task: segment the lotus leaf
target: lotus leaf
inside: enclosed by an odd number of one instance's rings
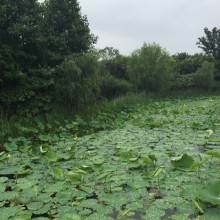
[[[220,181],[215,181],[217,182],[212,182],[202,187],[196,194],[197,198],[203,201],[208,202],[214,205],[220,205]]]
[[[178,157],[174,158],[171,159],[171,161],[172,165],[176,168],[191,168],[193,164],[194,160],[193,157],[187,154],[184,154]]]

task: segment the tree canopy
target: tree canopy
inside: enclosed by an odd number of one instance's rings
[[[220,29],[217,29],[217,27],[215,27],[210,31],[207,27],[204,29],[205,35],[205,36],[198,38],[200,40],[197,43],[202,50],[207,54],[212,55],[215,59],[219,59],[220,57]]]
[[[81,10],[77,0],[47,0],[40,4],[37,0],[0,0],[0,105],[6,105],[13,106],[17,103],[23,104],[29,100],[37,97],[42,103],[52,98],[50,92],[54,90],[54,74],[57,72],[53,70],[70,56],[75,53],[81,53],[88,52],[95,42],[96,38],[90,31],[88,22],[86,16],[81,15]]]

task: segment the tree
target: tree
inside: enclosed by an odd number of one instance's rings
[[[106,71],[118,78],[128,80],[127,65],[129,57],[121,55],[118,50],[112,47],[106,47],[97,51],[100,58],[100,61],[106,69]]]
[[[75,53],[84,53],[89,51],[96,39],[90,32],[86,17],[81,15],[80,8],[77,0],[47,0],[40,4],[37,0],[0,0],[0,107],[11,109],[18,109],[17,107],[25,108],[32,105],[33,109],[43,109],[46,104],[55,99],[55,84],[54,80],[56,71],[56,67],[60,65],[65,59]]]
[[[171,58],[168,53],[157,44],[147,44],[145,43],[142,48],[135,51],[132,55],[129,61],[128,68],[129,78],[139,89],[147,91],[159,91],[165,89],[169,86],[170,79],[172,71],[171,64]]]
[[[19,0],[15,1],[11,0],[1,0],[0,5],[0,44],[7,48],[8,52],[11,50],[13,51],[11,56],[18,65],[20,70],[25,71],[31,68],[39,68],[39,65],[42,65],[41,60],[44,55],[43,50],[44,47],[43,42],[41,27],[42,19],[43,19],[41,7],[37,0],[28,0],[30,1]]]
[[[206,36],[205,36],[198,38],[200,40],[197,42],[197,46],[198,44],[200,49],[201,48],[206,54],[211,55],[216,59],[219,59],[220,57],[220,29],[217,29],[215,26],[211,31],[206,27],[204,30]]]
[[[201,67],[197,70],[193,77],[194,77],[194,82],[195,86],[199,88],[210,89],[213,87],[214,79],[214,75],[215,71],[214,64],[210,62],[204,62]]]
[[[212,62],[213,60],[213,58],[209,55],[205,55],[201,53],[197,53],[192,55],[190,55],[186,53],[180,53],[173,55],[174,61],[174,69],[177,74],[183,75],[195,73],[198,69],[199,68],[202,66],[203,62],[207,61]]]
[[[47,46],[48,66],[55,66],[63,61],[67,57],[74,53],[78,53],[87,52],[92,46],[96,41],[96,37],[90,33],[89,25],[86,16],[82,16],[80,11],[80,7],[77,0],[48,0],[43,3],[44,7],[44,34],[47,39]]]
[[[217,29],[215,26],[211,31],[207,28],[204,29],[205,35],[205,36],[198,38],[200,40],[197,42],[197,46],[198,44],[200,49],[201,48],[206,54],[211,55],[214,57],[215,61],[215,66],[217,70],[216,74],[215,75],[215,79],[216,79],[220,80],[220,29]]]
[[[115,58],[119,55],[119,50],[115,49],[112,47],[106,47],[104,48],[99,50],[98,52],[101,59],[102,60],[106,61],[111,60]]]
[[[44,55],[44,48],[41,27],[42,19],[43,19],[41,6],[37,0],[28,0],[30,1],[19,0],[15,1],[11,0],[1,0],[0,3],[0,71],[0,79],[1,83],[0,90],[0,100],[1,106],[6,109],[7,106],[16,109],[16,103],[21,103],[34,96],[33,89],[29,83],[31,78],[33,83],[34,81],[29,73],[32,71],[38,69],[43,64],[42,62]]]

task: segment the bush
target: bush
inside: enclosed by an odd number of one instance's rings
[[[177,74],[184,75],[195,73],[202,65],[205,61],[211,62],[214,59],[210,56],[208,56],[201,53],[197,53],[193,55],[190,55],[186,53],[179,53],[173,56],[174,62],[174,70]]]
[[[172,69],[171,66],[172,60],[168,53],[157,44],[147,44],[145,43],[142,48],[134,52],[131,57],[129,61],[128,71],[130,80],[141,90],[150,91],[159,91],[167,89],[169,87]]]
[[[198,69],[194,75],[194,83],[197,88],[211,89],[213,87],[214,81],[214,77],[215,71],[214,64],[210,62],[204,62],[201,67],[201,68]]]
[[[181,75],[176,74],[174,78],[173,76],[173,80],[172,78],[170,89],[173,90],[186,89],[194,87],[194,80],[193,76],[195,75],[191,74]]]
[[[108,60],[103,60],[103,62],[106,68],[109,72],[111,74],[118,78],[128,80],[127,64],[129,59],[130,58],[125,56],[119,55],[118,55],[112,59]]]
[[[128,80],[120,79],[114,76],[107,72],[106,71],[104,76],[102,76],[100,84],[101,95],[109,99],[111,99],[125,94],[134,90],[134,85],[127,81]]]

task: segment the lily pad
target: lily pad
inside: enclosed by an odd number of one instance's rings
[[[220,205],[220,181],[216,181],[208,184],[204,186],[199,190],[198,191],[196,195],[197,195],[197,198],[205,202],[208,202],[214,205]]]
[[[194,161],[193,157],[187,154],[184,154],[178,157],[172,158],[171,161],[172,165],[176,168],[191,168],[194,162]]]

